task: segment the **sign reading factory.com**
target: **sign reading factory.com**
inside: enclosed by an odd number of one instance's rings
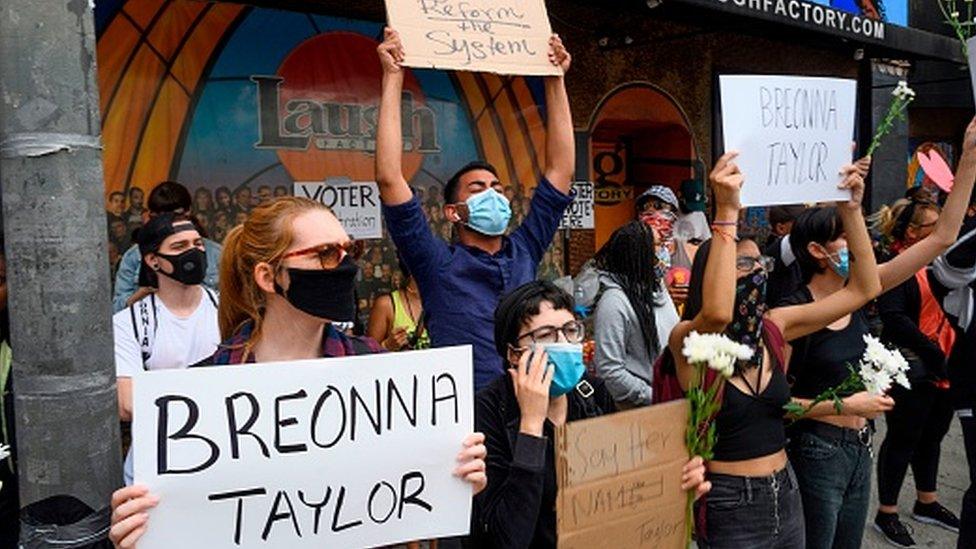
[[[134,440],[135,480],[160,497],[160,504],[150,512],[150,527],[139,543],[140,549],[187,547],[260,547],[264,548],[365,547],[468,533],[472,487],[452,475],[463,440],[472,430],[472,354],[469,346],[424,351],[304,361],[142,373],[134,379]]]

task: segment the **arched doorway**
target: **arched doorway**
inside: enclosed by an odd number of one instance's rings
[[[680,196],[682,189],[702,188],[702,165],[698,157],[698,150],[687,117],[681,108],[669,94],[650,83],[636,82],[619,86],[607,94],[594,111],[589,126],[589,147],[591,176],[595,189],[595,250],[599,248],[617,228],[635,217],[635,198],[652,185],[667,185]]]

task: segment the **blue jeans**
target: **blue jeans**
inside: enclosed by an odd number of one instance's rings
[[[805,519],[807,547],[811,549],[855,549],[860,548],[867,516],[871,490],[872,459],[869,448],[856,440],[836,440],[801,431],[793,434],[788,450],[790,461],[795,469],[801,492]]]
[[[804,538],[803,509],[796,476],[788,464],[784,469],[769,477],[746,477],[716,474],[707,475],[713,486],[705,500],[706,517],[705,534],[699,538],[699,547],[713,549],[767,548],[772,549],[803,549],[805,544]]]

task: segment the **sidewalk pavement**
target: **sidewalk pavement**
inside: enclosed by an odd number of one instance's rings
[[[969,475],[967,462],[965,457],[963,440],[958,420],[954,418],[949,432],[943,442],[940,463],[938,492],[940,502],[954,513],[959,514],[963,495],[969,484]],[[915,501],[915,489],[910,467],[899,498],[899,508],[902,521],[914,529],[915,535],[916,547],[925,548],[954,549],[956,545],[957,535],[939,527],[921,523],[912,519],[910,515]],[[878,508],[876,467],[872,476],[873,491],[868,519],[864,534],[862,548],[867,549],[893,548],[874,528],[873,521]],[[874,446],[876,455],[884,436],[885,430],[884,419],[877,421],[878,430]]]

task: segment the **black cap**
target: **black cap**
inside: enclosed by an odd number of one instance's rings
[[[144,256],[148,253],[157,252],[165,239],[174,234],[185,231],[197,229],[193,223],[184,215],[169,212],[153,216],[144,226],[140,228],[137,235],[140,254]]]

